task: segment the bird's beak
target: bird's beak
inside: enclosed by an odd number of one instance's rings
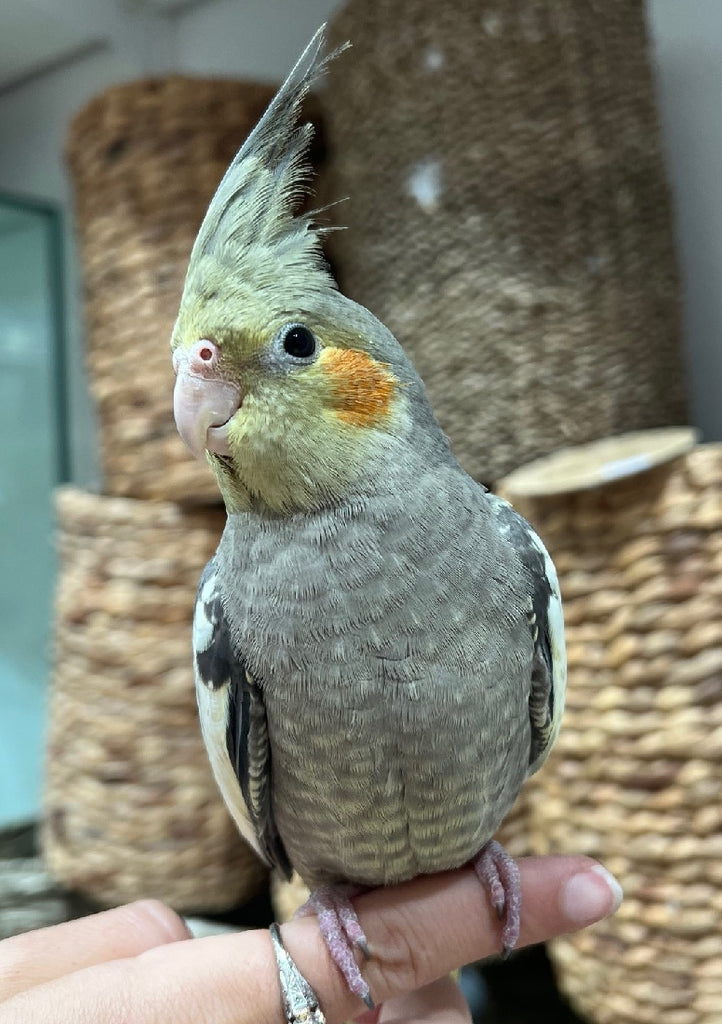
[[[242,400],[241,390],[237,385],[218,377],[219,351],[214,342],[202,338],[188,350],[176,349],[173,355],[173,363],[176,374],[174,394],[174,416],[179,434],[194,455],[202,460],[206,450],[222,455],[229,455],[228,436],[229,422],[240,407]]]

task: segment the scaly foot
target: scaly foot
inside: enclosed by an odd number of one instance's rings
[[[502,936],[502,954],[507,958],[519,941],[521,910],[521,890],[520,873],[516,862],[496,840],[490,840],[474,860],[473,865],[479,879],[486,889],[499,917],[503,921]]]
[[[371,956],[367,941],[350,899],[364,890],[358,887],[335,885],[324,885],[313,891],[308,900],[297,913],[300,917],[313,912],[317,917],[320,931],[331,957],[342,973],[351,992],[360,997],[369,1009],[376,1008],[368,986],[362,975],[354,955],[357,948],[367,960]]]

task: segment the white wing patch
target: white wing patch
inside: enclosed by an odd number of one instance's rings
[[[217,577],[213,574],[209,574],[208,578],[204,580],[199,592],[195,606],[193,619],[192,640],[194,655],[208,650],[212,641],[215,627],[214,623],[207,613],[206,608],[212,601]]]
[[[255,829],[243,798],[239,782],[229,756],[226,737],[227,733],[229,702],[229,687],[228,683],[215,690],[207,686],[200,678],[196,668],[196,693],[202,732],[214,777],[226,805],[241,835],[265,863],[267,859],[259,844]]]
[[[215,780],[224,801],[241,835],[263,860],[268,861],[260,847],[258,837],[243,796],[240,783],[229,755],[227,738],[230,708],[230,676],[216,675],[206,667],[209,678],[203,678],[199,665],[204,663],[214,643],[219,641],[220,613],[212,611],[219,608],[217,577],[210,562],[206,568],[201,581],[194,611],[192,639],[196,695],[202,734]],[[213,659],[212,664],[216,671],[225,664],[225,659]]]

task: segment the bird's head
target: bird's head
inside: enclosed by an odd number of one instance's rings
[[[207,454],[229,511],[258,506],[279,513],[316,508],[344,498],[370,478],[395,442],[410,431],[414,405],[427,405],[422,383],[392,335],[370,312],[340,294],[322,256],[321,235],[313,214],[297,212],[310,178],[308,155],[312,125],[299,125],[300,106],[311,85],[331,57],[323,59],[324,29],[320,29],[228,169],[210,205],[194,245],[171,343],[176,374],[174,409],[179,433],[197,457]]]

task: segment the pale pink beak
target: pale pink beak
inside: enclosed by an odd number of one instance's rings
[[[177,376],[174,392],[174,415],[179,434],[194,455],[202,459],[206,450],[222,455],[230,454],[228,444],[228,426],[230,420],[240,407],[242,400],[241,390],[236,384],[221,379],[218,375],[220,352],[218,346],[208,339],[200,339],[188,350],[176,349],[173,354],[173,365]]]

